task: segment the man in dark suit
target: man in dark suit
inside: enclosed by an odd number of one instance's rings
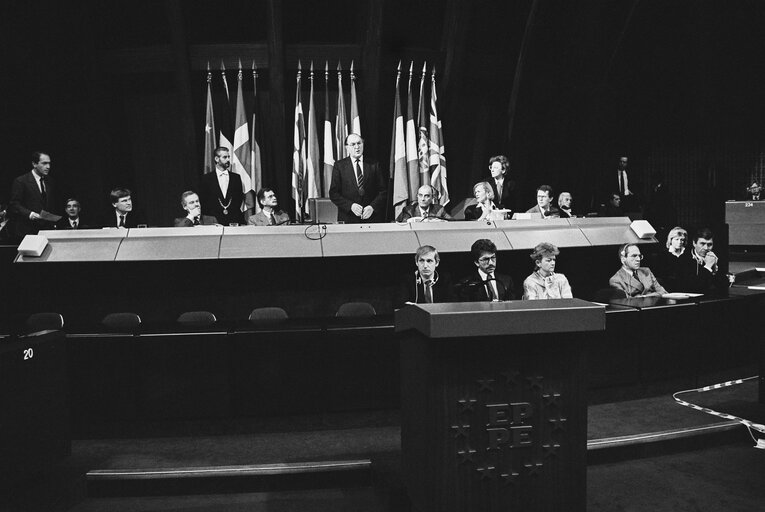
[[[447,274],[439,274],[436,270],[441,260],[437,251],[433,246],[426,245],[418,248],[415,255],[417,270],[412,274],[408,275],[403,285],[403,297],[400,303],[429,303],[452,302],[454,298],[451,282]]]
[[[347,136],[345,143],[348,148],[349,156],[336,162],[334,166],[329,194],[332,201],[338,208],[338,220],[348,223],[375,222],[382,222],[384,219],[387,190],[386,178],[379,168],[376,162],[363,159],[364,142],[360,135],[354,133]]]
[[[141,225],[146,225],[146,221],[141,213],[134,209],[130,190],[125,188],[115,188],[110,193],[110,200],[113,207],[113,211],[107,215],[102,223],[102,227],[111,227],[124,229],[129,228],[135,228]]]
[[[476,268],[473,273],[459,282],[457,286],[458,299],[463,302],[500,301],[511,300],[515,298],[513,282],[510,276],[495,273],[497,262],[497,246],[489,239],[480,239],[475,241],[471,247],[471,252]]]
[[[491,177],[485,180],[489,183],[494,193],[494,202],[498,209],[508,209],[514,212],[518,210],[519,206],[519,197],[515,182],[508,177],[509,161],[507,157],[503,155],[498,155],[490,158],[489,163],[489,168]]]
[[[192,191],[185,191],[181,197],[182,207],[187,213],[186,217],[176,218],[174,222],[174,227],[192,227],[198,225],[213,225],[218,224],[217,220],[214,216],[204,215],[202,213],[200,200],[198,194]]]
[[[43,211],[50,212],[55,206],[54,187],[49,177],[51,166],[51,158],[47,153],[35,152],[32,156],[32,170],[16,178],[12,185],[8,211],[10,236],[19,240],[28,234],[37,234],[40,229],[53,229],[54,223],[46,220],[41,215]]]
[[[201,201],[205,206],[207,212],[217,218],[220,223],[227,226],[233,223],[244,224],[244,216],[241,208],[244,200],[241,177],[237,173],[230,171],[230,151],[225,147],[217,147],[214,154],[215,171],[203,175],[201,180],[200,197]]]
[[[78,199],[72,198],[67,199],[65,210],[66,215],[59,220],[55,225],[56,229],[61,230],[67,230],[86,229],[89,227],[83,221],[81,214],[81,205]]]
[[[452,220],[452,218],[440,204],[434,203],[435,194],[433,188],[429,185],[423,185],[418,189],[417,198],[418,200],[403,208],[395,222],[410,222],[410,218],[421,221],[437,221]]]
[[[707,228],[700,228],[694,232],[689,257],[684,258],[679,268],[680,291],[687,292],[703,293],[722,292],[735,282],[735,276],[724,272],[720,267],[718,257],[712,250],[714,246],[713,232]]]

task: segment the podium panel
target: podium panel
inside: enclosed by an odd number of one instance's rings
[[[584,511],[586,507],[586,451],[585,342],[601,337],[605,327],[605,308],[576,299],[565,300],[533,301],[551,303],[541,318],[539,306],[525,301],[494,304],[461,304],[465,312],[448,311],[449,305],[438,304],[406,307],[396,313],[396,325],[400,335],[402,395],[402,446],[405,480],[414,511],[438,510],[454,512],[516,510],[555,511]],[[447,333],[437,326],[456,314],[464,327],[438,337],[427,336],[426,332]],[[568,332],[564,328],[578,312],[585,319]],[[493,334],[477,328],[474,335],[469,329],[483,323],[493,325]],[[488,318],[481,309],[470,309],[482,305],[493,306]]]

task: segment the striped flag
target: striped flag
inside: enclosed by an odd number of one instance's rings
[[[233,156],[232,170],[241,177],[243,193],[248,197],[252,198],[251,163],[251,152],[249,140],[250,134],[244,103],[245,103],[242,85],[243,74],[240,61],[237,79],[237,94],[235,124],[235,129],[233,143]],[[245,201],[241,207],[243,211],[252,206]]]
[[[445,205],[449,203],[449,194],[447,184],[447,175],[445,153],[445,148],[441,121],[438,117],[437,110],[437,100],[435,74],[435,67],[434,65],[431,76],[430,124],[430,156],[431,184],[438,194],[440,204]]]
[[[218,119],[220,121],[219,146],[228,148],[231,153],[233,153],[233,146],[234,132],[232,110],[225,68],[223,61],[221,61],[221,75],[224,87],[226,98],[225,102],[220,108],[216,109],[219,112]]]
[[[342,84],[341,67],[339,62],[338,64],[337,74],[338,80],[338,107],[336,119],[335,130],[336,156],[338,160],[339,160],[348,156],[347,149],[345,143],[348,133],[347,116],[345,106]]]
[[[305,127],[302,107],[301,94],[301,67],[300,62],[298,64],[295,108],[293,158],[292,181],[292,196],[295,202],[295,206],[296,220],[302,223],[305,192],[306,164],[306,144]]]
[[[354,133],[361,136],[360,118],[357,100],[355,78],[354,67],[354,63],[352,60],[350,69],[351,85],[351,110],[350,114],[351,122],[351,129],[350,133]]]
[[[307,162],[307,189],[306,198],[317,198],[320,194],[320,179],[322,162],[321,164],[320,160],[319,139],[317,131],[314,98],[314,76],[313,63],[312,61],[310,73],[310,93],[309,106],[308,125]],[[307,203],[304,210],[307,212]]]
[[[325,106],[324,127],[323,150],[324,148],[323,161],[323,196],[328,198],[331,182],[333,169],[335,160],[334,155],[332,128],[330,113],[328,84],[329,78],[328,62],[325,61]]]
[[[255,195],[262,186],[262,168],[261,149],[258,141],[261,140],[261,132],[259,124],[259,119],[257,115],[258,108],[257,85],[258,72],[254,60],[252,64],[253,81],[254,89],[253,102],[251,110],[252,114],[251,118],[252,120],[250,128],[251,132],[250,140],[251,160],[251,183],[253,194],[249,200],[254,204],[255,208],[253,212],[259,210],[260,207],[257,202]]]
[[[426,114],[424,85],[427,72],[425,62],[423,66],[419,94],[419,103],[417,123],[418,127],[418,139],[417,143],[418,159],[418,164],[420,176],[419,182],[420,186],[430,184],[430,163],[428,130],[429,124]]]
[[[204,161],[203,174],[211,172],[215,169],[214,158],[214,151],[217,146],[216,140],[216,134],[212,99],[211,86],[212,75],[208,62],[207,85],[206,120],[205,123],[205,144]]]
[[[412,201],[417,197],[417,191],[419,187],[419,166],[417,150],[417,140],[415,123],[413,113],[413,102],[412,98],[411,87],[413,72],[413,62],[411,62],[409,71],[407,115],[406,120],[406,153],[409,193],[409,200]]]
[[[392,200],[394,209],[394,218],[398,217],[401,211],[408,203],[410,199],[408,178],[406,162],[406,146],[404,132],[404,122],[401,109],[400,92],[401,63],[399,62],[396,80],[396,86],[393,121],[393,129],[391,145],[390,167],[393,177],[393,196]]]

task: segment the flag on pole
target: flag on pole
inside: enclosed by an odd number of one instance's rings
[[[261,140],[261,132],[259,124],[259,118],[257,115],[258,108],[257,83],[258,74],[254,59],[252,63],[253,85],[254,85],[251,112],[251,117],[252,121],[250,126],[251,136],[250,134],[251,166],[251,186],[252,190],[251,197],[246,199],[248,203],[254,205],[255,208],[253,212],[258,211],[260,207],[255,196],[262,186],[262,170],[261,149],[258,141]]]
[[[404,122],[401,107],[399,87],[400,87],[401,67],[401,62],[399,62],[396,80],[396,86],[393,121],[393,129],[391,145],[390,167],[393,177],[393,196],[394,218],[397,218],[401,211],[408,203],[410,199],[408,177],[406,163],[406,145],[404,133]]]
[[[417,196],[417,191],[419,187],[419,165],[417,149],[417,131],[415,124],[413,113],[413,104],[411,88],[413,73],[413,60],[409,67],[408,98],[406,124],[406,155],[408,175],[409,195],[409,201],[414,200]]]
[[[292,195],[295,202],[295,206],[296,220],[302,223],[305,192],[306,165],[305,128],[302,106],[301,95],[301,65],[299,61],[296,82],[297,82],[295,106],[294,136],[293,155],[292,186]]]
[[[320,194],[320,179],[322,164],[320,161],[320,154],[315,111],[314,96],[314,77],[313,62],[311,62],[310,77],[310,90],[309,109],[307,133],[308,140],[307,147],[307,189],[306,198],[317,198]],[[307,200],[304,211],[307,211]]]
[[[424,85],[427,72],[426,67],[426,61],[423,66],[419,95],[419,103],[417,123],[418,123],[418,164],[420,176],[419,182],[420,186],[430,184],[430,169],[429,140],[428,131],[429,121],[426,115],[425,96],[425,90]]]
[[[449,194],[447,184],[447,175],[445,153],[445,148],[441,121],[438,117],[437,110],[437,100],[435,74],[435,67],[434,65],[431,76],[430,122],[430,156],[431,184],[437,193],[439,198],[439,203],[443,206],[449,202]]]
[[[347,149],[345,145],[345,140],[348,134],[347,116],[345,106],[342,84],[341,67],[340,63],[338,63],[337,73],[338,81],[338,107],[335,126],[336,144],[337,151],[336,152],[337,159],[339,160],[348,156]]]
[[[219,112],[218,119],[220,121],[219,146],[228,148],[233,154],[233,143],[234,133],[232,113],[228,86],[226,76],[226,71],[223,61],[221,61],[221,74],[226,98],[224,103],[221,108],[215,109]]]
[[[360,118],[357,100],[354,67],[354,63],[352,60],[350,69],[351,85],[351,110],[350,114],[351,122],[351,128],[350,133],[354,133],[361,136]]]
[[[237,78],[237,94],[234,137],[233,144],[233,159],[232,170],[241,177],[243,193],[248,197],[252,198],[251,164],[251,152],[249,138],[250,136],[248,123],[244,103],[245,103],[242,85],[243,74],[240,60]],[[246,201],[240,206],[243,212],[249,207],[254,206]]]
[[[323,196],[328,198],[331,184],[332,174],[335,160],[334,155],[332,128],[330,113],[328,84],[329,78],[328,62],[325,60],[325,105],[324,128],[323,148],[324,152],[323,157]]]
[[[212,100],[211,86],[212,74],[210,70],[209,61],[207,68],[207,93],[206,110],[205,133],[205,143],[204,160],[203,173],[205,174],[213,171],[215,167],[214,160],[214,152],[217,147],[213,105]]]

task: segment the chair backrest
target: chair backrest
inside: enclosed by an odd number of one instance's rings
[[[336,314],[336,318],[370,318],[376,316],[376,312],[373,306],[366,302],[349,302],[341,305]]]
[[[139,315],[131,312],[123,312],[119,313],[112,313],[105,316],[102,321],[102,325],[112,332],[135,333],[140,329],[141,323],[141,319]]]
[[[188,327],[204,327],[213,325],[217,322],[217,318],[213,313],[206,311],[193,311],[189,312],[185,312],[180,315],[177,320],[178,323]]]
[[[48,312],[44,312],[40,313],[36,313],[29,316],[26,321],[27,332],[37,332],[45,330],[58,330],[63,329],[64,323],[64,319],[62,315],[58,313]]]
[[[285,310],[278,307],[263,307],[254,309],[249,316],[249,321],[255,325],[267,325],[279,323],[286,321],[289,317]]]

